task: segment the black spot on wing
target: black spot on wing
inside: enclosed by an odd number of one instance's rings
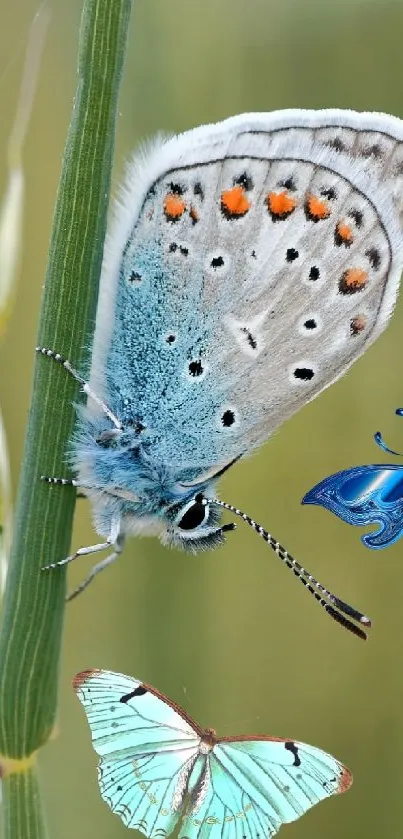
[[[361,153],[362,157],[367,158],[372,157],[379,160],[382,156],[382,151],[381,147],[377,144],[372,144],[362,149]]]
[[[286,252],[286,258],[287,262],[291,262],[295,260],[299,257],[299,252],[294,248],[288,248]]]
[[[200,196],[200,199],[203,200],[204,198],[204,192],[202,186],[200,182],[196,182],[194,185],[193,189],[194,195],[196,195]]]
[[[328,199],[332,200],[337,198],[337,194],[335,189],[332,187],[325,187],[320,189],[320,194],[324,197]]]
[[[147,690],[144,686],[140,685],[138,687],[131,692],[127,694],[122,696],[119,701],[122,703],[126,703],[132,699],[133,698],[145,695],[148,691]]]
[[[211,261],[211,267],[215,268],[220,267],[222,267],[224,264],[224,260],[222,256],[217,256],[219,257],[214,257]]]
[[[246,327],[241,327],[241,332],[246,335],[247,340],[250,347],[255,350],[257,347],[257,341],[252,334]]]
[[[253,189],[254,184],[252,179],[250,175],[245,172],[243,172],[240,176],[234,179],[233,184],[241,186],[247,191]]]
[[[169,246],[169,251],[170,253],[174,253],[179,251],[182,255],[186,257],[189,253],[188,248],[177,244],[176,242],[172,242]]]
[[[282,181],[280,181],[279,186],[289,191],[296,191],[297,188],[296,185],[294,178],[291,176]]]
[[[371,267],[376,270],[380,267],[381,259],[380,254],[378,249],[374,247],[370,247],[365,253],[369,260]]]
[[[357,228],[361,228],[363,221],[363,213],[359,210],[354,209],[349,212],[349,216],[354,220],[357,226]]]
[[[233,411],[229,409],[227,409],[223,414],[221,419],[224,427],[229,427],[233,424],[235,420],[235,416]]]
[[[309,276],[309,280],[314,281],[318,280],[320,276],[320,272],[319,270],[316,266],[312,266],[310,269]]]
[[[345,145],[340,138],[336,136],[336,137],[330,140],[326,143],[327,146],[334,150],[338,152],[343,152],[347,149]]]
[[[305,368],[300,367],[302,368],[295,368],[294,373],[293,372],[294,377],[303,381],[309,381],[314,377],[314,373],[313,369],[309,368]]]
[[[188,367],[189,371],[189,373],[192,377],[196,377],[200,376],[203,372],[203,367],[200,359],[195,360],[190,362]]]
[[[299,754],[298,749],[294,741],[288,741],[284,743],[285,749],[286,749],[290,751],[293,755],[294,757],[294,761],[293,765],[297,767],[301,766],[301,761],[299,757]]]
[[[171,182],[169,185],[169,189],[171,193],[178,195],[182,195],[185,191],[183,186],[177,183]]]

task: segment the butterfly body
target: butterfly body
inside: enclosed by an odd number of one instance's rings
[[[128,677],[107,671],[87,671],[75,677],[74,686],[86,712],[92,733],[94,747],[100,756],[99,779],[101,795],[113,811],[120,815],[126,826],[136,828],[149,837],[167,836],[179,824],[180,839],[216,839],[237,837],[239,829],[249,839],[262,839],[273,836],[283,823],[295,820],[314,804],[331,795],[346,791],[352,782],[351,773],[335,759],[319,749],[291,740],[254,736],[218,738],[213,729],[202,729],[181,708],[150,686]]]

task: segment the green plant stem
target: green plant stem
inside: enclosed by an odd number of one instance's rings
[[[0,754],[5,758],[21,759],[29,756],[48,740],[55,720],[65,593],[65,571],[41,572],[41,567],[68,555],[75,498],[74,489],[48,486],[40,482],[40,474],[62,475],[66,473],[66,455],[74,421],[73,401],[78,396],[76,383],[57,365],[40,355],[35,364],[33,391],[16,510],[13,541],[0,632]],[[83,370],[83,346],[89,345],[95,314],[110,185],[118,95],[132,0],[86,0],[84,4],[79,47],[77,91],[65,149],[53,225],[37,344],[55,349]],[[15,812],[15,822],[28,825],[33,794],[29,785],[19,784],[18,777],[5,784],[5,813]],[[20,839],[33,834],[38,814],[32,809],[32,830],[19,834]],[[7,818],[5,839],[15,834],[7,831],[13,819]],[[3,775],[7,770],[7,761],[3,761]]]
[[[4,835],[11,839],[42,839],[45,834],[44,816],[37,775],[36,766],[31,766],[28,770],[11,774],[3,780],[4,812]],[[21,801],[25,801],[25,807],[20,806]]]

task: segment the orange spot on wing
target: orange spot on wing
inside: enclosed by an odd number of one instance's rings
[[[326,219],[330,216],[331,210],[328,201],[321,199],[317,196],[312,194],[309,194],[306,199],[305,209],[308,216],[312,221],[317,221],[321,220]]]
[[[170,193],[165,196],[163,204],[164,212],[168,220],[176,220],[180,218],[183,214],[186,208],[186,204],[184,200],[178,194]]]
[[[189,215],[194,225],[199,219],[199,215],[196,209],[192,206],[191,207],[189,213]]]
[[[367,273],[364,269],[358,268],[351,268],[344,272],[339,282],[339,291],[344,294],[351,294],[362,290],[366,287],[369,278]]]
[[[353,232],[351,226],[345,222],[341,221],[336,224],[335,236],[336,244],[340,245],[343,244],[347,246],[351,245],[353,241]]]
[[[270,192],[267,197],[267,202],[269,211],[273,219],[284,219],[294,211],[297,205],[297,200],[293,197],[285,190],[281,192]]]
[[[231,188],[231,189],[223,191],[221,195],[221,209],[224,214],[225,215],[230,218],[241,217],[247,213],[251,206],[251,203],[247,197],[244,187],[238,185]]]

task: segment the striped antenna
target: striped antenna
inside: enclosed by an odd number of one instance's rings
[[[363,640],[367,640],[367,633],[353,622],[354,621],[368,628],[371,627],[371,620],[365,615],[336,596],[315,579],[308,571],[299,564],[273,536],[246,514],[232,505],[217,499],[202,499],[208,504],[217,505],[231,512],[252,527],[259,536],[267,543],[286,566],[290,569],[328,614],[337,622]]]

